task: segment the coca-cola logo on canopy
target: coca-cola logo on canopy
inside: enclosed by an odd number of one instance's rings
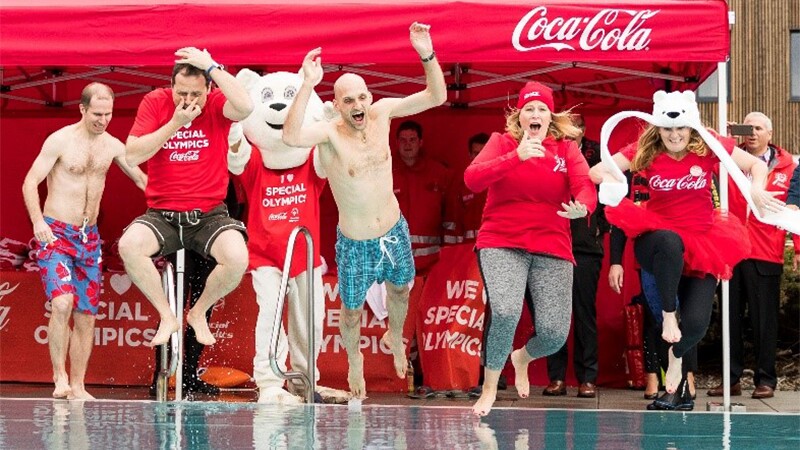
[[[581,16],[564,17],[548,15],[548,7],[539,6],[527,13],[517,24],[512,35],[512,43],[515,49],[522,52],[542,49],[567,50],[582,50],[587,51],[596,50],[639,51],[648,49],[652,29],[645,26],[647,21],[657,15],[661,10],[602,9],[593,16],[579,17]]]

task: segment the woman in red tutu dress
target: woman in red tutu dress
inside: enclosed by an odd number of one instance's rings
[[[650,197],[646,204],[638,205],[626,198],[616,207],[605,207],[608,221],[623,230],[629,238],[635,238],[634,249],[637,261],[647,271],[654,275],[658,292],[663,303],[663,339],[672,345],[669,352],[669,363],[666,375],[666,394],[649,405],[647,409],[676,409],[691,410],[693,406],[680,358],[704,337],[708,327],[717,280],[731,278],[733,266],[749,255],[750,246],[745,229],[737,218],[714,209],[711,190],[712,173],[719,160],[695,130],[689,127],[662,128],[651,125],[634,144],[628,145],[612,157],[620,169],[637,171],[648,180]],[[715,135],[742,171],[752,175],[751,194],[756,205],[761,208],[776,201],[763,190],[768,168],[761,160],[736,147],[733,140]],[[595,183],[616,181],[606,167],[601,163],[592,168],[590,175]],[[675,314],[680,308],[680,325]]]

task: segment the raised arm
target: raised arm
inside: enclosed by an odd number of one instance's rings
[[[410,39],[413,47],[417,52],[422,62],[426,77],[426,86],[424,90],[403,98],[386,98],[380,101],[390,107],[389,117],[400,117],[413,115],[443,104],[447,98],[447,91],[443,73],[435,54],[429,30],[431,26],[414,22],[410,27]]]
[[[520,150],[524,145],[520,144],[516,151],[511,151],[516,144],[507,137],[494,132],[482,150],[467,168],[464,173],[464,183],[472,192],[481,192],[487,189],[490,185],[503,178],[510,170],[523,162]]]
[[[309,148],[328,141],[328,121],[316,122],[303,128],[303,122],[308,102],[314,87],[321,82],[323,75],[323,69],[321,63],[321,48],[315,48],[306,55],[302,63],[303,81],[287,114],[282,135],[283,142],[289,146]]]
[[[31,221],[33,225],[34,234],[37,240],[48,243],[55,241],[55,237],[50,228],[44,220],[43,213],[40,204],[40,199],[38,191],[38,186],[48,175],[55,165],[60,156],[60,147],[57,136],[55,134],[48,137],[45,141],[40,153],[35,159],[24,180],[22,190],[25,205]]]
[[[221,65],[217,64],[212,58],[207,50],[202,50],[192,47],[186,47],[178,50],[174,54],[180,58],[174,62],[179,63],[189,64],[206,72],[224,95],[226,99],[223,109],[224,116],[233,121],[239,121],[245,119],[253,111],[253,104],[244,86],[232,75],[223,69]]]

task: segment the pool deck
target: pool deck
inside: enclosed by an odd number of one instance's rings
[[[540,395],[543,387],[531,386],[531,397],[523,400],[517,397],[513,387],[499,393],[495,407],[516,408],[643,411],[649,402],[642,397],[643,392],[625,389],[599,388],[597,398],[576,398],[577,388],[569,387],[567,396],[549,397]],[[731,397],[731,403],[742,403],[748,413],[774,413],[800,414],[800,391],[776,391],[774,398],[764,399],[752,399],[749,391],[744,391],[742,396]],[[474,399],[438,397],[427,399],[412,399],[398,393],[371,393],[363,404],[371,405],[471,407]],[[125,387],[91,386],[86,389],[98,399],[123,400],[154,400],[149,396],[147,387]],[[0,383],[0,398],[50,398],[53,386],[46,384],[12,383]],[[244,390],[224,390],[219,396],[195,395],[193,401],[252,402],[257,401],[257,393],[253,388]],[[722,397],[707,397],[705,388],[697,392],[695,411],[705,411],[708,402],[722,403]]]

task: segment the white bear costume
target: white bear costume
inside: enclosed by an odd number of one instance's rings
[[[273,230],[280,225],[280,230],[289,230],[299,224],[313,230],[319,228],[318,197],[325,179],[315,151],[311,162],[312,149],[290,147],[281,142],[282,127],[287,113],[302,80],[298,74],[278,72],[261,76],[248,69],[243,69],[236,76],[246,88],[255,106],[254,110],[248,118],[232,127],[229,139],[228,167],[232,174],[242,175],[243,184],[248,193],[248,227],[251,231],[251,239],[249,243],[251,272],[259,309],[256,327],[256,354],[254,360],[254,378],[260,390],[259,402],[274,404],[298,404],[302,399],[283,390],[284,381],[272,372],[269,362],[269,347],[275,324],[277,300],[285,254],[285,244],[291,231],[265,238],[252,230]],[[307,330],[307,272],[304,265],[302,272],[289,279],[287,295],[289,321],[288,326],[288,342],[282,325],[280,330],[277,357],[279,365],[285,372],[287,355],[291,354],[293,370],[307,371],[307,338],[312,330]],[[316,349],[314,357],[318,356],[323,337],[324,297],[322,278],[323,268],[321,263],[313,270]],[[306,112],[305,123],[324,120],[324,104],[314,93]],[[279,187],[282,193],[272,196],[264,192],[261,180],[278,180],[289,180]],[[317,388],[322,397],[346,397],[347,393],[326,388]],[[259,149],[257,153],[252,152],[251,143]],[[285,194],[293,190],[302,194]],[[316,221],[316,228],[312,228],[312,221]],[[319,381],[319,367],[315,378]],[[295,256],[300,252],[297,246]],[[305,261],[303,254],[298,257]]]
[[[609,135],[619,122],[628,117],[636,117],[646,121],[655,126],[664,128],[679,127],[689,127],[697,131],[728,172],[748,203],[752,212],[759,221],[776,226],[796,234],[800,234],[800,213],[781,206],[776,212],[762,215],[754,203],[750,195],[751,183],[739,168],[718,140],[702,124],[693,91],[675,92],[656,91],[653,96],[654,104],[653,115],[636,111],[624,111],[611,116],[603,125],[601,131],[601,161],[618,183],[604,182],[600,184],[599,201],[605,205],[616,206],[626,195],[628,190],[626,178],[613,159],[608,148]]]

